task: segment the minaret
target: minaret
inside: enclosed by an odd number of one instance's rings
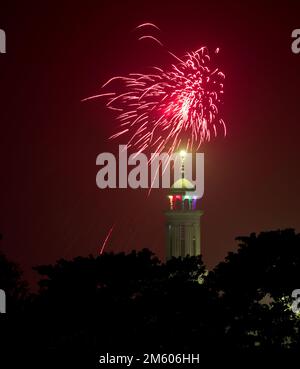
[[[166,259],[168,260],[173,257],[184,257],[188,255],[193,256],[200,255],[201,251],[200,246],[200,218],[203,212],[197,209],[199,198],[190,194],[196,190],[192,183],[185,178],[184,171],[184,162],[186,153],[183,151],[180,152],[181,162],[181,178],[174,183],[170,190],[169,194],[170,206],[169,210],[165,212],[166,218]]]

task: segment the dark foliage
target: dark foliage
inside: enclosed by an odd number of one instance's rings
[[[174,259],[162,264],[148,249],[128,254],[105,254],[99,257],[78,257],[71,261],[59,260],[56,264],[34,267],[41,277],[39,294],[33,295],[27,293],[18,268],[0,254],[0,285],[18,304],[1,319],[8,339],[1,344],[8,351],[11,345],[25,355],[22,360],[40,355],[44,367],[57,362],[74,363],[97,368],[97,358],[102,353],[198,353],[203,356],[213,352],[217,355],[258,354],[292,353],[299,351],[299,317],[291,311],[292,291],[300,286],[300,235],[291,230],[267,232],[238,238],[239,246],[238,251],[229,253],[225,260],[208,273],[200,257],[190,257]]]

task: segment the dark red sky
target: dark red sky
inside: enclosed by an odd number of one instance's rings
[[[27,2],[23,4],[2,0],[0,7],[0,27],[7,32],[7,54],[0,54],[1,190],[1,209],[0,230],[4,236],[0,247],[11,258],[19,262],[27,273],[32,265],[53,262],[59,258],[96,253],[112,224],[116,224],[108,250],[117,251],[148,247],[162,256],[164,251],[164,224],[165,192],[156,189],[147,200],[146,191],[130,190],[99,190],[96,186],[96,156],[103,151],[115,151],[118,142],[107,141],[108,136],[115,132],[116,122],[100,101],[81,103],[82,98],[98,92],[101,84],[114,75],[145,71],[146,67],[153,65],[166,65],[167,61],[161,50],[152,43],[139,43],[131,29],[147,20],[161,27],[160,39],[178,55],[205,45],[212,50],[220,46],[219,63],[226,76],[224,113],[228,134],[224,140],[221,136],[202,148],[205,155],[205,192],[201,206],[204,211],[202,222],[202,248],[205,262],[211,267],[237,246],[234,237],[260,231],[288,227],[300,228],[300,176],[299,172],[300,98],[300,55],[293,54],[290,47],[292,30],[300,27],[300,6],[296,7],[293,1],[282,1],[280,6],[272,2],[215,2],[189,0],[189,2],[175,1],[111,1],[83,2],[77,5],[72,2]]]

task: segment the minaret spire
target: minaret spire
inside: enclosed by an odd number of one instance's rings
[[[167,260],[173,257],[184,257],[188,255],[193,256],[200,255],[200,218],[203,213],[201,210],[197,210],[197,200],[200,200],[194,194],[195,187],[193,185],[189,180],[185,178],[185,163],[186,153],[183,149],[180,153],[181,165],[181,178],[176,181],[171,188],[168,195],[170,202],[170,209],[165,213],[167,222],[166,223],[166,258]]]
[[[180,151],[181,165],[181,178],[184,179],[184,165],[186,153],[184,150],[182,150]]]

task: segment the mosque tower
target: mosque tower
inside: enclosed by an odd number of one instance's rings
[[[181,178],[176,181],[171,188],[168,196],[169,200],[169,210],[165,212],[166,220],[166,259],[168,260],[174,257],[196,256],[201,254],[200,241],[200,218],[203,213],[198,207],[199,198],[194,195],[195,188],[191,182],[185,178],[184,171],[184,162],[186,153],[182,151],[180,152],[181,162]]]

